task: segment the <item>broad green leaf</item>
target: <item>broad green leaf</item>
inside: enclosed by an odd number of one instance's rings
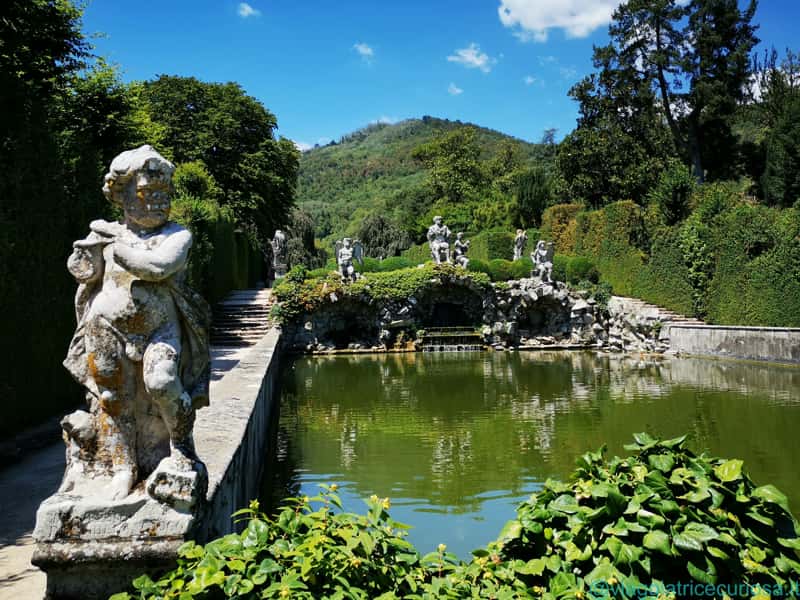
[[[637,521],[644,526],[651,528],[658,528],[664,526],[666,520],[661,516],[643,509],[637,512]]]
[[[785,547],[793,549],[800,551],[800,536],[795,538],[778,538],[778,542]]]
[[[712,556],[719,559],[724,560],[730,560],[731,557],[727,553],[720,549],[716,547],[712,546],[707,546],[706,551]]]
[[[770,518],[765,515],[761,514],[754,510],[746,513],[748,517],[760,523],[769,527],[773,527],[775,524],[774,520]]]
[[[525,575],[531,575],[538,576],[542,575],[546,566],[544,559],[531,559],[521,567],[514,569],[518,572]]]
[[[648,458],[648,462],[651,467],[665,473],[670,472],[674,466],[675,462],[673,456],[669,454],[659,454],[657,455],[650,455]]]
[[[776,504],[789,511],[788,497],[772,484],[757,487],[752,493],[752,497],[759,499],[765,502]]]
[[[641,449],[647,449],[653,446],[657,443],[657,440],[650,436],[649,434],[643,432],[641,433],[636,433],[633,435],[634,439],[639,446],[644,447]]]
[[[678,437],[667,440],[661,441],[659,445],[672,449],[681,447],[687,438],[686,434]]]
[[[505,542],[519,538],[522,530],[522,524],[517,520],[508,520],[506,523],[500,533],[498,539]]]
[[[713,469],[718,478],[723,482],[729,482],[737,480],[741,478],[742,472],[743,460],[733,459],[734,460],[729,460]]]
[[[631,564],[637,561],[641,556],[643,551],[637,546],[626,544],[616,537],[611,537],[599,548],[608,550],[614,560],[614,564]]]
[[[549,504],[548,508],[551,510],[569,514],[577,512],[579,508],[578,503],[574,496],[567,494],[562,494]]]
[[[714,528],[704,524],[695,522],[692,522],[687,524],[683,532],[686,535],[688,535],[696,539],[701,542],[706,542],[718,538],[719,534]]]
[[[679,497],[679,498],[687,500],[689,502],[697,504],[702,502],[711,497],[708,488],[700,488],[690,492]]]
[[[674,536],[673,541],[674,545],[680,550],[685,551],[702,551],[703,547],[702,543],[695,538],[682,533]]]
[[[687,561],[687,569],[692,578],[702,583],[711,584],[716,584],[717,578],[715,570],[711,571],[706,569],[713,569],[713,564],[706,560],[706,567],[705,569],[695,564],[693,561]]]
[[[644,547],[653,550],[657,551],[668,556],[672,555],[669,536],[666,532],[659,530],[654,530],[644,535],[643,542]]]

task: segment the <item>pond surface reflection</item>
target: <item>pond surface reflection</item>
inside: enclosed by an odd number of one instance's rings
[[[471,550],[495,538],[517,504],[538,489],[548,477],[565,478],[571,473],[576,456],[606,444],[610,454],[622,455],[634,432],[643,431],[666,438],[688,433],[690,448],[730,458],[742,458],[756,483],[775,483],[795,504],[800,501],[800,481],[795,472],[800,460],[797,427],[800,421],[800,368],[751,363],[675,358],[645,362],[630,358],[588,353],[430,353],[300,358],[287,366],[282,373],[280,419],[262,496],[265,505],[273,507],[288,495],[317,494],[319,483],[338,483],[346,510],[363,511],[362,499],[374,494],[392,498],[392,518],[413,525],[409,538],[424,553],[442,542],[465,559]]]

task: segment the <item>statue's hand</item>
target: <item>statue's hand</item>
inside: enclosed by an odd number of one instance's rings
[[[90,229],[94,232],[102,236],[109,238],[114,238],[118,236],[120,232],[120,227],[118,223],[109,222],[102,220],[95,220],[90,223]]]

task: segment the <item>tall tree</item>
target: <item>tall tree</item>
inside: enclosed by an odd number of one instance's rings
[[[204,83],[192,77],[161,76],[157,80],[143,83],[140,92],[150,120],[158,126],[166,154],[177,162],[202,161],[224,192],[220,203],[230,205],[239,224],[247,229],[261,246],[265,247],[274,230],[288,223],[294,200],[299,158],[299,152],[290,140],[274,138],[277,118],[256,99],[246,94],[237,83]]]
[[[471,127],[461,127],[417,148],[413,154],[414,158],[420,161],[429,168],[428,183],[436,199],[444,199],[457,203],[471,199],[475,193],[486,181],[486,174],[480,163],[480,148],[476,140],[475,129]]]

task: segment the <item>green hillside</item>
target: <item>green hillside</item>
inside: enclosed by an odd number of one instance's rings
[[[481,149],[480,161],[489,161],[511,142],[526,162],[533,163],[544,154],[543,147],[488,129],[469,124],[426,116],[421,119],[410,119],[394,124],[372,124],[325,146],[312,149],[302,154],[298,180],[298,205],[313,216],[317,237],[327,245],[331,240],[345,235],[354,235],[363,218],[372,213],[380,213],[400,223],[402,207],[412,195],[424,195],[423,186],[427,169],[411,156],[414,150],[444,134],[466,126],[474,129],[476,139]]]

